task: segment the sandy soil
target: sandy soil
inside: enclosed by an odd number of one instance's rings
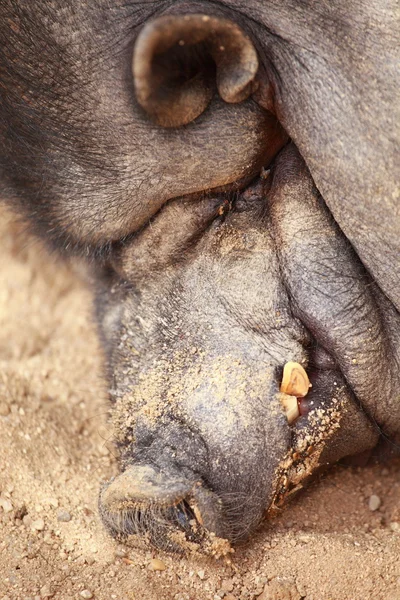
[[[400,600],[400,466],[395,464],[358,469],[338,467],[302,495],[281,516],[263,527],[246,547],[238,549],[232,558],[232,564],[198,556],[184,557],[166,555],[151,549],[133,549],[119,546],[106,535],[99,520],[96,507],[99,484],[115,472],[114,453],[106,420],[107,409],[105,388],[101,378],[101,357],[91,316],[91,295],[74,269],[55,261],[2,210],[0,216],[0,600],[78,599],[119,600],[254,600],[360,600],[371,599]],[[382,501],[377,510],[370,510],[369,503],[372,493]]]

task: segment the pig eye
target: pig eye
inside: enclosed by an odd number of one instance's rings
[[[162,16],[146,24],[139,34],[135,46],[132,66],[136,95],[139,103],[156,123],[165,127],[175,127],[189,123],[202,113],[208,105],[216,88],[224,101],[231,103],[242,102],[252,93],[254,86],[254,79],[258,69],[258,58],[252,42],[236,24],[228,20],[199,14],[191,15]]]

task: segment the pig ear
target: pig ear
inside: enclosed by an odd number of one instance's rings
[[[223,101],[235,103],[245,100],[253,91],[254,79],[258,69],[257,53],[251,41],[235,23],[229,20],[200,14],[191,15],[173,15],[162,16],[146,24],[139,34],[135,45],[132,66],[137,100],[155,122],[164,127],[174,127],[187,124],[193,120],[205,110],[215,91],[215,85]]]

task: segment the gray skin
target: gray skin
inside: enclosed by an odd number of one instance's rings
[[[118,538],[142,533],[160,547],[178,551],[194,544],[215,555],[228,550],[217,538],[236,542],[247,538],[266,513],[272,514],[319,469],[344,457],[368,452],[384,439],[396,453],[400,439],[400,217],[397,162],[399,133],[398,15],[394,2],[312,4],[294,1],[158,2],[3,0],[0,5],[0,193],[32,222],[34,230],[61,254],[87,257],[95,281],[97,317],[107,359],[115,437],[120,453],[121,474],[103,486],[98,504],[106,527]],[[290,427],[281,406],[279,388],[284,364],[291,360],[305,365],[313,387],[300,406],[302,416]]]

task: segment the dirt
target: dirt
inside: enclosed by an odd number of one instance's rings
[[[107,536],[96,512],[99,485],[117,471],[107,418],[107,393],[102,377],[102,358],[91,313],[91,294],[77,267],[57,262],[2,209],[0,215],[0,599],[20,600],[53,598],[59,600],[90,598],[106,600],[254,600],[359,600],[371,599],[400,600],[400,465],[395,463],[364,468],[336,467],[295,500],[282,514],[263,526],[247,545],[236,550],[229,561],[196,556],[183,557],[167,555],[150,548],[124,548]]]

